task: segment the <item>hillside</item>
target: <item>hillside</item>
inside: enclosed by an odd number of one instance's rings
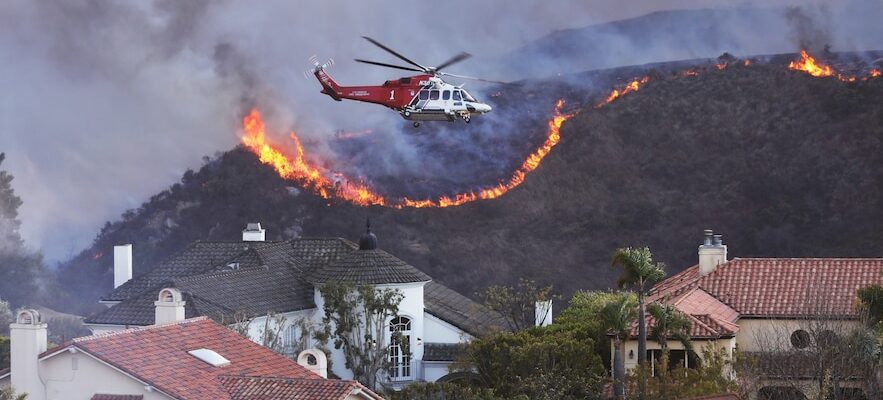
[[[571,105],[583,104],[580,113],[563,124],[560,143],[524,183],[501,198],[442,209],[414,209],[364,208],[322,199],[281,178],[242,147],[220,155],[137,209],[106,225],[93,244],[62,267],[61,281],[89,302],[111,288],[112,244],[134,242],[136,275],[195,239],[235,240],[247,221],[262,221],[272,239],[301,235],[358,238],[368,215],[382,247],[463,293],[473,293],[490,284],[508,283],[523,277],[554,284],[559,292],[610,287],[616,272],[609,267],[609,256],[617,246],[648,245],[673,273],[694,264],[702,229],[712,228],[723,234],[732,256],[810,257],[815,256],[881,256],[883,244],[883,79],[848,84],[832,79],[819,79],[772,64],[730,68],[720,71],[708,66],[697,76],[675,75],[656,65],[650,84],[600,110],[592,106],[603,97],[599,77],[633,76],[634,68],[579,75],[544,84],[547,97],[563,95]],[[535,117],[524,119],[525,144],[540,141],[544,120]],[[556,92],[567,82],[594,80],[596,89],[573,88]]]

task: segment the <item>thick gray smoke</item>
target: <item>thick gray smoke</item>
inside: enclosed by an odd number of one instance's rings
[[[16,177],[16,190],[25,202],[21,210],[22,231],[31,246],[42,248],[50,261],[62,259],[80,250],[95,234],[103,221],[114,218],[127,208],[137,207],[150,195],[178,180],[185,169],[198,167],[200,158],[236,146],[239,119],[250,107],[260,107],[280,141],[294,128],[314,151],[323,153],[333,167],[365,175],[369,172],[391,177],[401,170],[417,171],[425,178],[448,172],[453,176],[469,176],[468,167],[501,168],[495,164],[473,163],[453,172],[444,157],[431,154],[433,147],[451,148],[480,160],[501,159],[499,149],[487,153],[470,142],[486,146],[511,138],[516,127],[506,115],[492,114],[488,122],[457,137],[458,130],[447,128],[449,134],[416,138],[402,132],[407,126],[395,114],[376,106],[334,101],[318,93],[318,83],[303,77],[309,55],[337,59],[331,73],[342,84],[376,84],[399,75],[394,71],[353,63],[355,57],[391,62],[396,60],[359,38],[362,34],[374,37],[421,62],[435,64],[462,50],[478,56],[452,68],[451,72],[495,78],[549,75],[550,71],[534,72],[530,56],[502,65],[491,62],[555,30],[581,27],[666,9],[727,6],[727,1],[684,0],[623,2],[610,0],[536,2],[523,0],[494,3],[459,0],[439,4],[398,0],[295,2],[279,0],[257,2],[196,0],[116,1],[81,0],[57,1],[10,0],[0,3],[0,150],[8,153],[6,166]],[[849,46],[860,25],[854,21],[841,32],[843,16],[866,15],[877,1],[858,1],[844,7],[832,1],[824,12],[807,11],[809,20],[827,18],[835,42]],[[371,128],[383,144],[348,160],[336,160],[337,150],[328,142],[337,130],[358,131]],[[608,63],[625,66],[642,60],[627,40],[610,37]],[[782,15],[781,25],[793,30]]]

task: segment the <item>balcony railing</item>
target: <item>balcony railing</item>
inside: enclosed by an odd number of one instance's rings
[[[395,364],[389,369],[387,377],[388,381],[393,383],[402,382],[408,382],[420,380],[422,373],[420,369],[420,360],[412,360],[408,363]]]

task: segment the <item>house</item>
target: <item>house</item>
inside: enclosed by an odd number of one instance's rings
[[[172,321],[162,324],[77,338],[54,348],[47,349],[47,327],[36,310],[21,310],[11,327],[11,369],[0,373],[0,387],[12,386],[17,393],[27,393],[29,400],[147,400],[158,399],[201,400],[285,400],[302,399],[377,400],[381,398],[357,382],[328,379],[324,378],[322,353],[313,363],[307,360],[301,365],[258,344],[205,317]]]
[[[380,380],[397,385],[418,381],[448,380],[459,375],[449,375],[448,367],[457,357],[463,343],[485,333],[500,329],[502,322],[498,314],[435,281],[429,275],[377,247],[377,237],[368,229],[357,244],[341,238],[301,238],[283,241],[267,241],[265,229],[253,222],[243,232],[242,241],[224,242],[196,241],[140,277],[131,278],[131,245],[117,246],[114,253],[115,289],[100,300],[110,307],[84,321],[94,333],[116,331],[152,324],[171,317],[154,311],[154,303],[160,291],[169,290],[181,296],[180,312],[187,318],[206,316],[225,325],[244,324],[249,337],[265,345],[268,330],[281,339],[269,345],[293,357],[301,350],[317,346],[310,333],[319,326],[324,315],[321,288],[327,281],[400,290],[404,295],[395,321],[388,321],[402,333],[409,346],[398,346],[393,352],[393,368]],[[330,347],[333,374],[350,380],[354,374],[347,370],[343,352]]]
[[[722,351],[731,358],[736,350],[756,361],[757,375],[763,378],[757,385],[762,398],[776,395],[800,398],[817,394],[819,384],[817,378],[826,372],[815,369],[824,363],[818,359],[818,351],[833,348],[839,337],[844,337],[860,326],[860,315],[856,308],[858,289],[883,282],[883,258],[728,258],[727,249],[721,237],[706,229],[704,241],[698,248],[698,263],[654,286],[646,301],[673,305],[691,320],[690,338],[696,351],[706,348]],[[835,388],[846,396],[861,396],[862,372],[853,370],[849,364],[840,368],[841,387]],[[670,364],[691,365],[701,361],[701,355],[687,353],[681,343],[669,340]],[[632,339],[624,343],[625,364],[627,369],[637,366],[637,327],[632,330]],[[661,352],[660,344],[648,339],[647,358],[654,370]],[[655,321],[649,315],[646,320],[649,332]]]

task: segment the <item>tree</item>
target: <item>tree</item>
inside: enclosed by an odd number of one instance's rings
[[[573,294],[567,307],[559,313],[555,321],[556,325],[561,325],[583,330],[595,341],[595,353],[603,360],[609,359],[611,354],[611,341],[607,329],[601,316],[602,311],[607,304],[618,299],[622,296],[629,296],[632,302],[636,304],[636,296],[630,292],[598,291],[580,291]],[[604,365],[608,372],[611,366],[605,361]]]
[[[644,367],[646,360],[646,346],[645,297],[652,284],[661,280],[665,277],[664,264],[660,263],[654,263],[649,248],[627,248],[616,249],[612,258],[612,266],[622,266],[623,272],[618,282],[618,286],[622,289],[633,288],[637,291],[638,301],[638,362],[640,367]],[[643,400],[643,385],[639,385],[639,392]]]
[[[689,334],[690,333],[691,323],[687,316],[672,305],[668,304],[653,303],[648,306],[648,312],[654,319],[654,324],[648,335],[659,343],[664,357],[669,353],[668,344],[668,339],[672,338],[677,340],[683,344],[685,350],[690,351],[692,347]]]
[[[13,176],[6,171],[0,169],[0,291],[6,299],[16,307],[35,304],[41,300],[41,282],[50,276],[43,262],[41,255],[32,252],[25,247],[19,231],[21,223],[18,219],[18,209],[23,201],[16,195],[12,186]],[[5,158],[5,154],[0,152],[0,166]]]
[[[552,286],[538,287],[536,282],[522,278],[516,287],[504,286],[489,286],[482,296],[486,307],[502,315],[512,331],[518,331],[535,325],[535,308],[537,302],[552,300]]]
[[[612,338],[614,349],[614,364],[613,368],[614,386],[614,393],[618,398],[623,398],[625,394],[624,387],[625,376],[624,355],[624,350],[623,343],[629,338],[632,324],[637,317],[636,304],[634,297],[626,294],[621,294],[618,298],[606,304],[602,310],[601,317],[603,324],[607,329]]]
[[[463,371],[474,371],[477,375],[477,380],[482,387],[492,389],[495,395],[504,398],[512,398],[523,395],[531,399],[576,399],[595,398],[600,391],[600,383],[605,373],[601,359],[594,351],[593,339],[585,331],[558,324],[543,327],[535,327],[515,332],[504,332],[471,341],[466,347],[463,358],[451,369]]]
[[[883,333],[883,304],[883,286],[878,284],[858,289],[857,295],[859,302],[859,308],[866,323],[869,327],[876,328],[879,332]]]
[[[343,350],[346,368],[353,372],[354,378],[372,390],[377,389],[379,375],[386,372],[391,365],[389,343],[396,341],[401,342],[398,332],[389,332],[389,320],[398,314],[399,305],[405,296],[397,289],[379,289],[369,285],[356,286],[334,283],[327,283],[319,289],[324,301],[322,328],[316,335],[316,339],[322,342],[332,341],[336,349]],[[406,354],[410,353],[406,343],[401,343],[405,346],[400,350]]]
[[[10,368],[10,355],[11,357],[10,339],[8,336],[0,336],[0,369]]]
[[[14,317],[10,306],[8,301],[0,299],[0,334],[8,334],[9,325],[14,321]]]

